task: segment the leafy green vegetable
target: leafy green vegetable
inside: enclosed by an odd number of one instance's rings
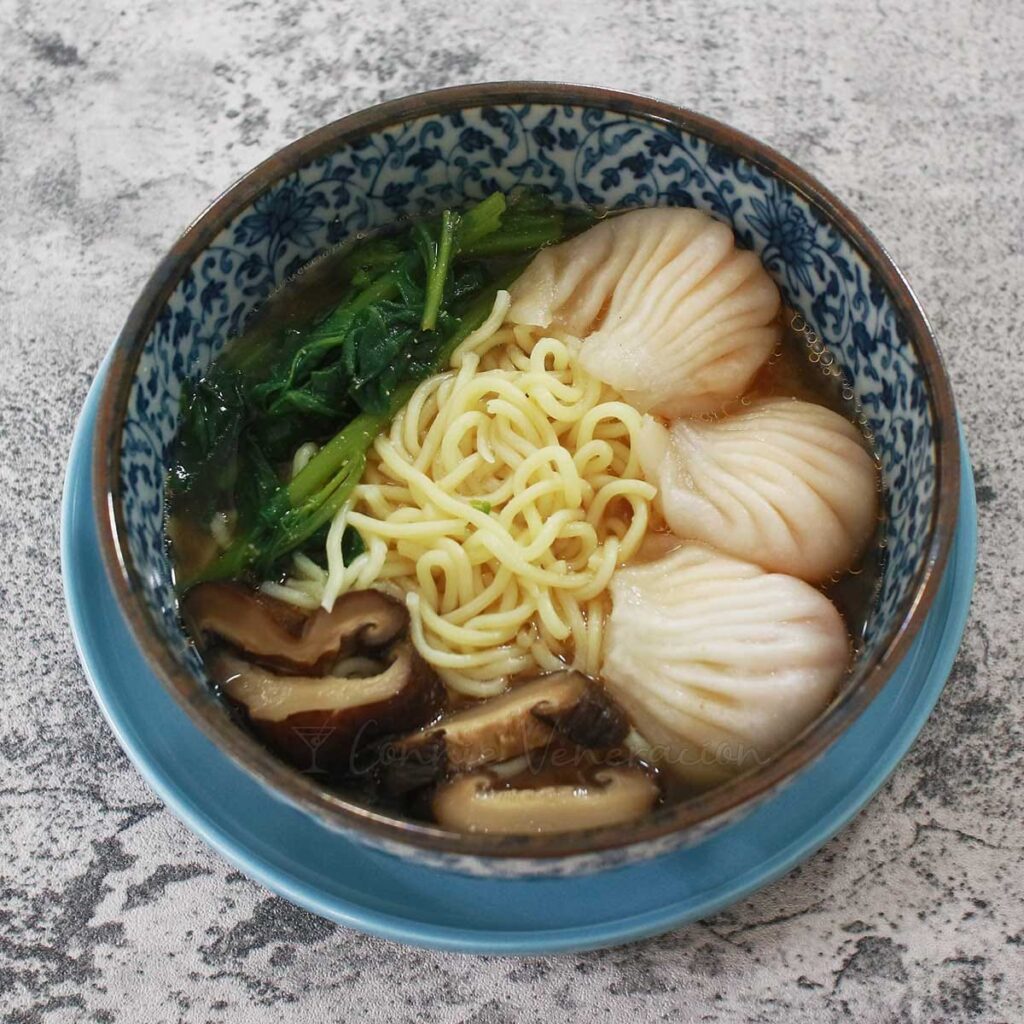
[[[369,446],[422,379],[446,365],[456,347],[488,317],[497,291],[515,278],[538,247],[558,240],[582,225],[538,193],[520,189],[507,197],[497,192],[459,214],[453,210],[407,225],[391,236],[361,239],[339,261],[343,280],[339,304],[304,329],[274,332],[266,328],[232,343],[201,380],[186,387],[168,484],[175,506],[199,517],[234,507],[238,514],[237,538],[212,564],[178,584],[183,590],[201,580],[234,578],[253,572],[267,575],[292,550],[312,545],[350,495],[364,471]],[[285,482],[278,470],[302,442],[323,442],[318,452],[292,480]],[[346,563],[363,549],[358,532],[347,530],[342,542]]]
[[[492,506],[490,502],[483,500],[472,500],[470,503],[473,508],[485,514],[489,515],[492,510]]]
[[[460,218],[452,210],[445,210],[442,215],[440,235],[437,245],[432,245],[427,261],[427,280],[423,310],[420,327],[424,331],[436,330],[438,314],[441,306],[445,284],[447,280],[453,256],[456,232]]]
[[[481,239],[496,232],[501,228],[503,217],[507,208],[506,198],[501,192],[495,192],[462,214],[458,229],[458,247],[460,252],[467,252]]]
[[[326,554],[325,549],[331,524],[327,523],[314,533],[296,550],[300,551],[321,567],[326,568]],[[359,532],[352,526],[347,526],[343,534],[341,547],[343,564],[347,566],[351,564],[355,558],[364,553],[366,549],[363,539]]]
[[[258,521],[260,510],[270,501],[280,484],[277,473],[258,444],[248,435],[240,442],[238,454],[238,472],[234,495],[239,527],[243,529],[252,529]]]
[[[199,507],[207,516],[224,505],[234,486],[236,475],[232,461],[246,416],[245,400],[240,377],[235,371],[228,370],[196,381],[186,381],[183,386],[181,401],[182,416],[169,476],[169,485],[173,489],[190,495],[189,508]]]
[[[361,535],[353,526],[347,526],[342,537],[342,553],[343,563],[347,566],[351,564],[357,557],[365,552],[366,548]]]

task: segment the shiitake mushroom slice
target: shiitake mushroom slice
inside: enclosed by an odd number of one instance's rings
[[[586,785],[558,785],[517,789],[496,787],[494,777],[486,771],[460,775],[438,787],[432,799],[433,814],[438,824],[454,830],[477,833],[518,835],[564,833],[605,826],[623,824],[640,819],[651,811],[660,796],[658,786],[648,773],[637,767],[618,767],[599,770]]]
[[[375,590],[352,591],[339,598],[330,612],[320,608],[307,617],[284,604],[239,583],[210,582],[194,586],[182,601],[182,615],[193,636],[200,644],[211,637],[229,645],[252,662],[289,672],[317,675],[326,671],[339,659],[384,648],[405,632],[408,625],[408,612],[403,604]]]
[[[500,696],[481,701],[451,714],[410,736],[394,741],[392,748],[397,755],[414,755],[421,747],[440,737],[443,741],[446,767],[454,771],[465,771],[490,763],[506,761],[546,744],[552,736],[553,726],[535,711],[554,716],[566,715],[586,696],[588,679],[578,672],[561,671],[516,686]]]
[[[622,708],[610,698],[600,686],[588,681],[583,693],[574,704],[566,708],[554,708],[543,704],[532,709],[533,715],[549,725],[572,742],[584,748],[606,748],[622,744],[629,732],[631,723]]]
[[[630,726],[624,714],[591,679],[578,672],[565,670],[549,674],[518,685],[502,695],[475,704],[451,714],[413,734],[386,743],[381,749],[382,782],[386,791],[396,796],[437,780],[452,772],[463,772],[509,760],[549,746],[558,733],[584,748],[612,747],[624,739]]]
[[[244,708],[255,732],[269,747],[302,771],[318,769],[337,776],[351,772],[358,751],[382,736],[418,727],[438,715],[444,693],[439,678],[414,649],[410,641],[405,640],[390,646],[375,674],[344,676],[285,676],[219,649],[206,662],[228,699]]]

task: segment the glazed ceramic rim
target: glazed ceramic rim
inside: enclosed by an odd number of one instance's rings
[[[691,830],[696,834],[766,795],[821,754],[857,718],[883,686],[921,628],[937,592],[953,541],[959,497],[960,460],[953,393],[928,322],[904,275],[867,227],[819,181],[770,147],[712,118],[648,97],[594,87],[542,82],[500,82],[439,89],[385,102],[333,122],[282,148],[234,183],[187,228],[147,282],[112,350],[108,375],[100,399],[93,453],[94,502],[103,560],[131,632],[161,680],[197,726],[233,758],[277,794],[331,824],[372,840],[459,856],[523,859],[577,856],[641,844]],[[925,376],[935,433],[936,481],[927,555],[900,616],[872,658],[858,668],[859,680],[846,688],[825,713],[764,765],[697,797],[661,809],[635,825],[548,836],[496,836],[459,834],[385,815],[349,801],[290,768],[233,723],[173,657],[143,596],[144,582],[130,554],[121,496],[120,460],[123,425],[138,360],[159,314],[189,267],[229,222],[277,182],[316,158],[393,125],[418,118],[485,106],[543,103],[611,110],[671,125],[737,154],[783,181],[838,228],[882,281],[917,353]]]

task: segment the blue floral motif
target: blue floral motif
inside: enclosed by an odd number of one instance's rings
[[[763,199],[751,198],[752,213],[748,222],[766,242],[761,256],[767,268],[784,274],[791,290],[798,290],[800,285],[809,291],[814,287],[811,277],[811,269],[817,269],[819,279],[823,279],[821,262],[815,263],[815,233],[807,219],[789,198],[778,194],[770,194]]]
[[[323,227],[323,219],[316,214],[317,209],[328,205],[325,195],[319,191],[306,191],[293,182],[256,198],[252,213],[242,218],[235,232],[234,244],[254,248],[267,239],[272,246],[291,242],[301,247],[313,247],[314,237]]]
[[[574,129],[559,128],[558,133],[558,144],[561,149],[568,151],[574,151],[578,144],[578,132]]]
[[[460,133],[459,140],[460,146],[468,153],[472,153],[479,150],[485,150],[491,143],[490,137],[482,131],[471,127],[467,127]]]
[[[441,151],[436,145],[422,148],[415,152],[409,157],[408,164],[412,167],[427,171],[442,159]]]
[[[395,210],[400,210],[408,204],[411,190],[413,186],[412,183],[406,183],[390,182],[383,188],[382,199],[383,203],[388,207]]]
[[[892,626],[927,555],[923,545],[934,501],[936,435],[917,359],[888,292],[839,229],[781,179],[729,151],[670,125],[595,108],[537,104],[471,109],[390,126],[319,158],[283,177],[222,230],[183,277],[158,316],[139,361],[122,440],[121,471],[130,554],[146,583],[146,596],[157,618],[165,623],[168,641],[197,674],[201,668],[185,648],[174,616],[170,571],[163,543],[162,494],[167,451],[175,432],[182,381],[203,372],[231,334],[237,333],[256,304],[299,267],[352,234],[388,223],[398,215],[423,213],[525,183],[544,188],[560,202],[616,209],[656,205],[697,207],[732,225],[739,243],[756,251],[792,306],[816,332],[847,377],[877,442],[885,488],[888,562],[882,592],[868,627],[868,648]]]

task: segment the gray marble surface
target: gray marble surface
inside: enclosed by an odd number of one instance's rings
[[[222,1022],[610,1020],[739,1021],[1021,1021],[1024,1017],[1022,613],[1024,609],[1024,407],[1020,399],[1024,270],[1024,11],[1014,0],[845,3],[737,0],[728,4],[617,0],[590,3],[276,0],[170,3],[129,0],[0,0],[0,653],[0,1015],[5,1022]],[[194,214],[237,175],[286,142],[335,117],[387,97],[463,81],[527,77],[583,81],[657,94],[729,121],[809,166],[857,209],[896,255],[929,311],[948,361],[977,470],[982,544],[972,618],[950,685],[912,752],[868,809],[802,868],[727,912],[655,940],[601,953],[523,960],[431,954],[364,937],[298,911],[231,870],[161,807],[122,754],[91,700],[72,645],[60,594],[57,502],[74,419],[102,355],[158,258]]]

